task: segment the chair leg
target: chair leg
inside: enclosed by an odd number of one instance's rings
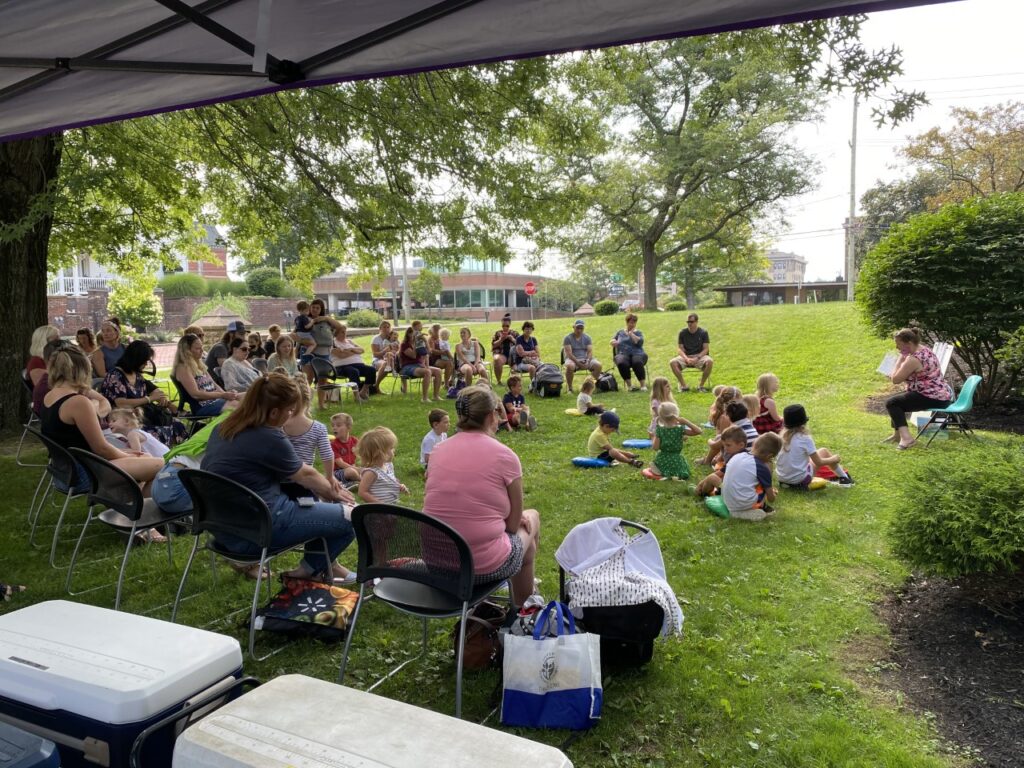
[[[40,491],[49,477],[49,472],[44,471],[39,480],[32,498],[28,512],[28,519],[27,521],[30,525],[34,523],[35,517],[36,504],[39,498]]]
[[[459,640],[457,650],[456,689],[456,718],[461,719],[462,713],[462,684],[465,636],[469,604],[469,601],[464,601],[461,614]]]
[[[351,645],[360,611],[362,607],[364,596],[365,584],[360,583],[356,608],[349,623],[343,654],[338,677],[338,684],[344,684],[344,679]]]
[[[65,515],[69,505],[72,500],[84,495],[85,494],[73,494],[70,490],[65,496],[63,505],[55,527],[51,544],[50,559],[50,564],[52,568],[57,568],[56,561],[56,551],[60,533]]]
[[[928,430],[931,425],[937,421],[938,416],[934,411],[930,417],[928,421],[924,426],[919,428],[918,432],[914,439],[920,438],[923,433]]]
[[[132,529],[129,536],[121,566],[118,579],[116,593],[114,610],[120,610],[120,605],[124,578],[131,550],[135,540],[136,530],[137,523],[133,523]]]
[[[34,541],[40,515],[45,504],[50,497],[53,489],[52,477],[47,471],[46,475],[48,481],[42,495],[39,499],[30,521],[31,525],[29,542],[30,546],[36,547],[38,546]]]
[[[179,586],[174,603],[170,620],[173,624],[176,620],[176,617],[186,581],[196,554],[198,550],[200,541],[200,535],[194,536],[194,543],[189,555]]]
[[[65,591],[70,595],[76,594],[71,591],[71,586],[74,567],[83,541],[90,522],[92,519],[92,512],[93,508],[91,504],[88,509],[87,517],[82,527],[71,558],[65,583]],[[132,540],[129,539],[129,546]],[[55,542],[56,540],[56,532],[55,534]]]
[[[267,560],[267,549],[263,548],[261,553],[250,613],[248,650],[250,658],[258,661],[263,659],[257,658],[254,653],[255,641],[255,619],[259,604],[260,590],[264,570]]]

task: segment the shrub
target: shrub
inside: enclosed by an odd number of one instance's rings
[[[226,296],[246,296],[250,295],[249,287],[245,282],[219,278],[221,279],[207,279],[208,295],[213,296],[217,295]]]
[[[610,299],[606,299],[597,302],[594,306],[594,311],[596,315],[603,316],[613,315],[618,312],[619,306],[616,301]]]
[[[666,311],[676,312],[687,311],[687,305],[685,301],[677,301],[669,301],[663,306]]]
[[[919,214],[896,226],[866,255],[857,290],[857,299],[874,329],[882,336],[912,324],[920,328],[928,342],[943,341],[954,343],[958,351],[951,364],[963,379],[976,373],[984,377],[979,392],[979,402],[998,401],[1010,394],[1014,383],[1000,370],[1000,362],[993,353],[1004,344],[1003,333],[1024,325],[1024,247],[1020,234],[1024,229],[1024,192],[972,199],[961,204],[947,204],[934,213]]]
[[[111,287],[108,297],[108,314],[117,316],[139,330],[143,330],[148,326],[157,325],[163,320],[163,306],[158,296],[153,293],[157,282],[155,276],[141,275],[130,279],[117,280]]]
[[[178,273],[164,276],[158,283],[158,287],[163,291],[165,296],[172,298],[202,296],[208,295],[207,281],[201,275],[190,273]]]
[[[382,317],[375,311],[367,309],[358,309],[353,311],[341,319],[347,326],[357,328],[375,328],[380,324]]]
[[[914,473],[901,490],[903,508],[890,527],[890,538],[894,552],[913,566],[929,573],[950,577],[1016,572],[1024,568],[1024,474],[1020,470],[1022,456],[1019,448],[964,443],[960,441],[955,452],[941,453]]]
[[[247,273],[245,281],[251,295],[279,297],[286,295],[287,286],[277,269],[270,267],[261,267]]]

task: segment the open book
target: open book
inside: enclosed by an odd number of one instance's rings
[[[896,368],[900,356],[895,352],[888,352],[883,358],[877,369],[877,372],[885,376],[890,376]]]

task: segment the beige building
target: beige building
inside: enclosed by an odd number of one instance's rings
[[[769,269],[769,279],[774,283],[800,283],[804,282],[807,261],[797,254],[779,251],[771,250],[766,257],[770,264]]]

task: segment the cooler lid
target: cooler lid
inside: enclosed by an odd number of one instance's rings
[[[301,675],[284,674],[230,702],[186,729],[175,742],[172,768],[332,768],[340,766],[351,768],[476,768],[484,763],[491,768],[572,768],[572,763],[556,748],[411,705]]]
[[[59,757],[56,753],[56,747],[54,743],[6,723],[0,722],[0,765],[4,768],[44,768],[59,767]]]
[[[118,724],[144,721],[239,670],[243,661],[238,640],[218,634],[147,617],[66,601],[46,601],[0,616],[0,695],[46,710],[62,710],[105,723]]]

